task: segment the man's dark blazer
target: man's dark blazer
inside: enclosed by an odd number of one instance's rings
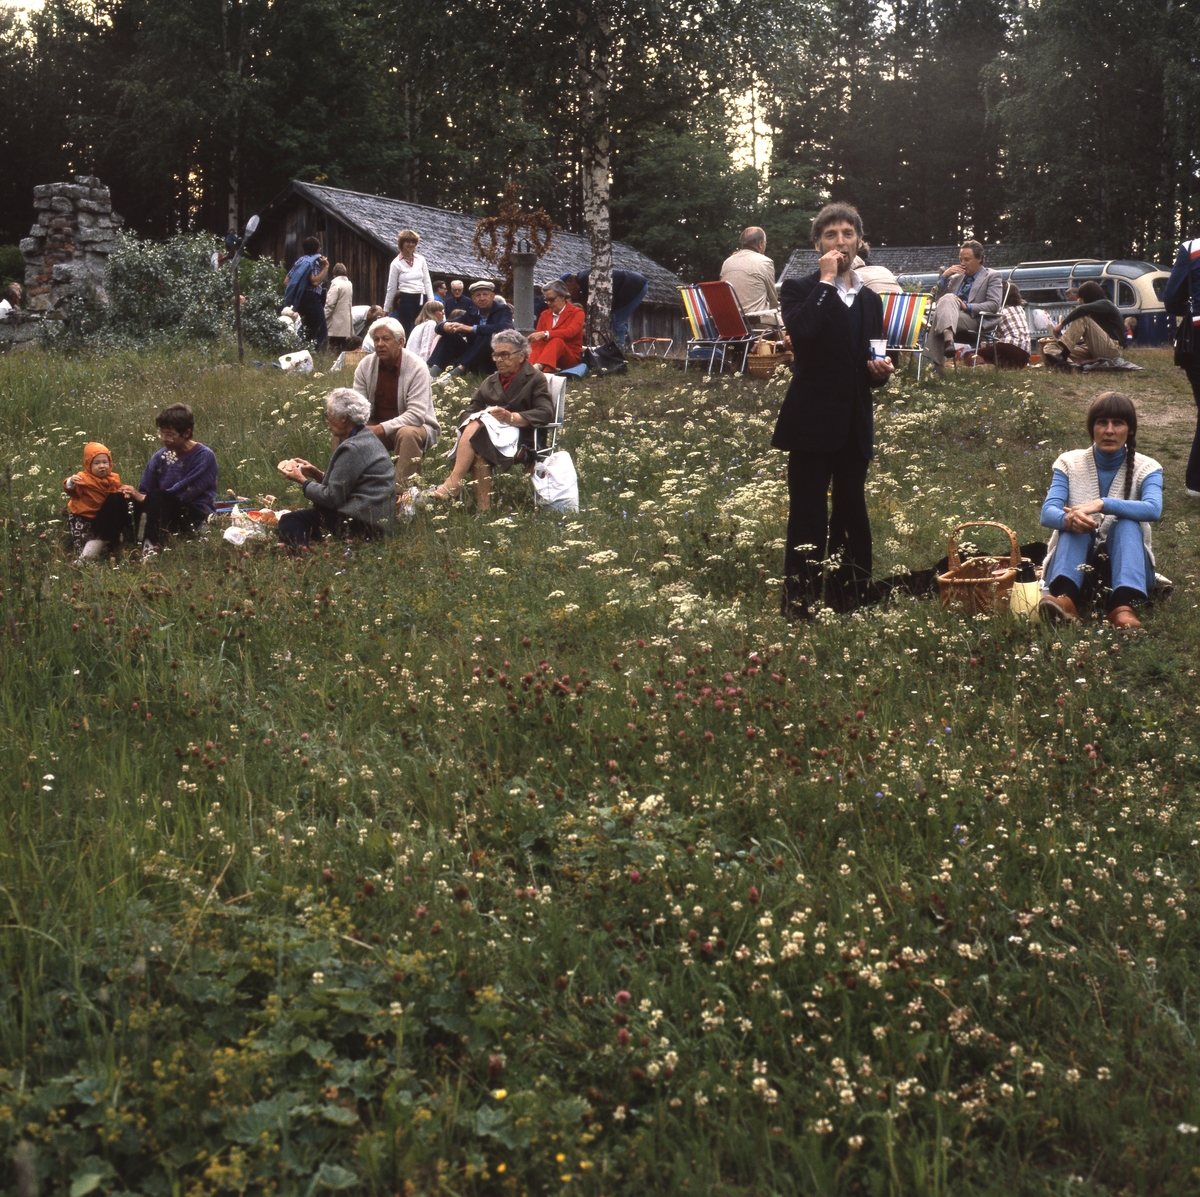
[[[873,456],[873,418],[872,387],[884,385],[888,379],[872,380],[867,369],[871,339],[882,338],[882,302],[879,296],[864,285],[857,294],[856,305],[861,305],[861,329],[856,343],[852,343],[852,313],[832,286],[821,283],[819,271],[799,279],[785,280],[780,293],[782,315],[795,354],[793,377],[779,415],[771,445],[784,451],[836,452],[845,447],[853,424],[858,446],[867,460]]]

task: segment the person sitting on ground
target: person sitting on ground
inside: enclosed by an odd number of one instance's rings
[[[938,374],[943,373],[946,358],[954,359],[953,345],[960,334],[974,342],[979,334],[981,321],[985,332],[996,324],[1003,299],[1003,282],[999,274],[983,265],[984,248],[980,242],[973,240],[962,243],[958,263],[944,270],[935,288],[933,309],[927,323],[926,352]]]
[[[446,318],[442,301],[435,299],[425,304],[405,345],[405,351],[418,357],[427,363],[439,339],[435,326]]]
[[[474,476],[476,508],[483,513],[489,509],[493,469],[508,470],[516,461],[526,459],[534,445],[534,428],[553,422],[555,408],[545,376],[528,362],[529,342],[525,336],[512,328],[496,333],[492,340],[492,353],[498,370],[482,381],[460,422],[452,473],[446,482],[431,492],[434,498],[445,500],[458,499],[468,474]]]
[[[352,308],[353,287],[344,264],[338,263],[332,267],[330,285],[325,297],[324,307],[330,351],[336,354],[346,351],[354,335]]]
[[[775,329],[783,325],[775,282],[775,269],[773,261],[766,254],[767,236],[762,228],[752,226],[744,229],[739,238],[739,248],[722,263],[719,277],[730,284],[740,304],[749,327],[753,329]]]
[[[536,368],[545,372],[554,372],[578,366],[582,360],[585,315],[583,309],[569,302],[567,286],[558,280],[547,283],[543,290],[547,305],[538,318],[536,330],[529,338],[531,349],[528,361]]]
[[[1002,309],[994,343],[980,346],[978,360],[994,364],[999,369],[1021,369],[1028,365],[1030,360],[1030,344],[1029,329],[1024,307],[1024,298],[1016,285],[1011,283],[1007,285],[1005,305]],[[970,355],[963,360],[970,362]]]
[[[444,280],[439,280],[434,283],[434,300],[440,301],[444,304],[448,297],[449,293],[448,283]]]
[[[214,513],[219,468],[216,457],[211,449],[193,439],[195,419],[192,410],[184,404],[172,404],[160,412],[155,421],[162,447],[151,457],[136,488],[126,483],[105,499],[93,521],[92,536],[114,546],[131,531],[135,544],[139,539],[139,525],[144,515],[145,523],[140,535],[144,557],[157,552],[164,534],[190,534]]]
[[[1118,308],[1106,295],[1101,285],[1090,279],[1079,286],[1081,304],[1068,313],[1055,327],[1057,339],[1042,341],[1041,348],[1043,359],[1053,364],[1065,365],[1068,361],[1081,364],[1102,359],[1110,360],[1119,357],[1124,337],[1124,323]]]
[[[19,283],[13,282],[4,287],[3,295],[0,299],[0,319],[7,317],[9,313],[19,309],[22,293]]]
[[[407,337],[413,328],[416,317],[424,303],[434,298],[434,290],[425,257],[416,251],[421,237],[413,229],[402,229],[397,235],[398,255],[390,265],[384,307],[386,312],[400,321]]]
[[[429,372],[418,355],[404,351],[405,333],[399,322],[389,316],[376,321],[369,330],[374,344],[374,352],[364,357],[355,370],[352,388],[369,402],[367,427],[389,451],[396,453],[395,478],[398,487],[405,487],[420,470],[423,453],[437,442],[440,430],[433,402]]]
[[[95,536],[93,530],[94,520],[107,498],[112,494],[119,491],[122,485],[119,475],[114,472],[111,452],[103,443],[89,442],[83,448],[83,469],[65,480],[63,486],[70,496],[68,503],[68,524],[74,547],[80,562],[99,558],[107,545],[105,540]],[[123,504],[129,502],[121,496]]]
[[[649,291],[649,280],[638,271],[613,270],[611,274],[612,286],[610,324],[614,343],[623,349],[627,338],[629,321]],[[571,274],[562,275],[559,281],[566,283],[571,300],[582,308],[586,316],[591,268]]]
[[[326,419],[335,447],[325,472],[300,457],[279,462],[278,469],[286,477],[299,483],[313,507],[288,512],[279,518],[278,532],[282,545],[292,550],[309,546],[311,539],[329,533],[336,536],[374,538],[388,534],[394,521],[396,488],[391,459],[381,439],[365,427],[372,411],[369,401],[357,391],[338,387],[326,396]]]
[[[880,295],[901,293],[903,289],[892,271],[882,265],[870,265],[870,245],[864,241],[860,243],[858,255],[851,267],[866,287]]]
[[[490,374],[495,368],[491,353],[491,342],[496,333],[514,326],[512,308],[497,299],[495,285],[489,280],[477,280],[470,288],[472,307],[458,319],[448,319],[436,324],[436,330],[441,339],[431,355],[429,372],[442,383],[466,373]],[[449,372],[442,374],[445,367],[453,365]]]
[[[470,299],[465,296],[465,287],[462,279],[453,279],[449,285],[449,290],[444,302],[447,313],[452,313],[456,310],[465,308]]]
[[[1099,572],[1110,586],[1107,621],[1121,630],[1141,627],[1132,606],[1145,600],[1156,583],[1150,525],[1162,517],[1163,468],[1156,460],[1136,452],[1137,411],[1131,399],[1113,390],[1098,395],[1088,408],[1087,429],[1094,443],[1090,448],[1063,453],[1054,463],[1052,482],[1041,512],[1041,525],[1053,529],[1043,570],[1041,615],[1052,620],[1077,621],[1079,608]]]

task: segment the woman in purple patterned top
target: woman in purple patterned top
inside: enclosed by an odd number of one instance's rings
[[[194,417],[192,410],[184,404],[173,404],[156,416],[156,425],[163,447],[153,455],[145,468],[137,488],[126,484],[106,500],[95,520],[93,536],[115,543],[132,526],[135,543],[138,538],[138,527],[144,515],[145,525],[141,535],[144,552],[157,551],[163,532],[178,534],[193,531],[214,512],[219,464],[211,449],[193,439]]]

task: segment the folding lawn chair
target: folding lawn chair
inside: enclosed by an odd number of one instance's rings
[[[901,292],[883,295],[883,328],[889,353],[910,354],[915,356],[917,364],[917,382],[920,380],[921,360],[924,355],[924,343],[925,319],[929,302],[929,295],[915,292]]]
[[[684,370],[688,366],[694,350],[699,350],[696,360],[703,360],[707,349],[708,373],[712,373],[719,354],[720,362],[718,370],[723,369],[727,352],[740,348],[742,352],[740,370],[744,372],[749,348],[758,338],[758,334],[750,330],[737,296],[728,282],[720,280],[680,286],[682,302],[693,336],[686,343]]]

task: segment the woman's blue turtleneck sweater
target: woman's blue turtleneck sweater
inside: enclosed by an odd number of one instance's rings
[[[1141,498],[1128,500],[1104,497],[1102,514],[1142,522],[1156,522],[1162,517],[1163,476],[1160,469],[1145,477],[1141,485]],[[1061,531],[1064,529],[1064,508],[1069,498],[1069,482],[1065,473],[1056,469],[1041,514],[1041,526]],[[1124,446],[1112,453],[1102,451],[1093,445],[1093,454],[1096,466],[1101,497],[1107,495],[1125,460],[1126,450]]]

